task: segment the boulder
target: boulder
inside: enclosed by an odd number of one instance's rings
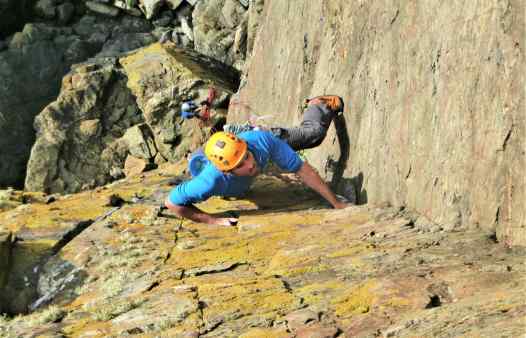
[[[132,156],[143,159],[147,160],[152,159],[156,156],[157,152],[152,131],[147,124],[140,124],[135,126],[128,129],[122,139],[126,142],[129,151]]]
[[[38,135],[29,161],[25,186],[27,190],[36,191],[63,192],[79,191],[84,185],[99,185],[111,181],[110,168],[123,166],[127,150],[119,139],[130,126],[141,123],[143,119],[137,108],[133,106],[133,98],[126,86],[125,78],[118,73],[113,65],[86,64],[76,68],[63,79],[62,91],[56,101],[47,106],[37,117],[35,124]]]
[[[186,36],[190,41],[194,41],[194,36],[193,31],[188,21],[185,17],[181,17],[180,20],[181,26],[181,30]]]
[[[119,14],[120,10],[117,8],[112,6],[97,2],[91,1],[86,1],[85,4],[88,9],[96,13],[101,14],[106,16],[115,17]]]
[[[128,155],[125,161],[124,168],[124,172],[126,177],[129,177],[138,175],[144,172],[153,168],[151,163],[146,160],[142,158],[138,158],[131,155]]]
[[[33,126],[34,117],[59,94],[61,79],[68,71],[72,64],[84,61],[97,53],[101,57],[119,55],[153,42],[155,38],[149,33],[153,27],[146,19],[127,16],[115,19],[93,15],[85,15],[69,27],[57,27],[41,23],[26,24],[21,32],[17,32],[9,41],[7,50],[0,52],[0,74],[2,81],[0,88],[0,131],[4,134],[0,139],[0,186],[11,186],[22,187],[25,177],[26,165],[30,155],[30,150],[35,138],[35,132]],[[67,21],[71,8],[70,3],[66,2],[56,8],[65,10],[63,20]]]

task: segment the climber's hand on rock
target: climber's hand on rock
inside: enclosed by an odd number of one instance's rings
[[[228,217],[226,218],[216,218],[214,223],[215,225],[226,226],[236,226],[238,222],[238,218],[232,217]]]

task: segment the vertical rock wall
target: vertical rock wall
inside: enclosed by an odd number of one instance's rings
[[[315,2],[295,1],[275,1],[266,3],[251,62],[247,67],[247,81],[237,95],[238,105],[231,106],[232,120],[244,120],[251,114],[261,115],[272,114],[276,124],[293,125],[301,121],[301,103],[305,97],[327,93],[342,95],[347,103],[343,119],[338,120],[339,134],[333,127],[320,149],[308,153],[308,157],[328,179],[342,183],[348,179],[359,189],[361,202],[402,204],[421,213],[430,221],[439,222],[450,228],[470,225],[498,231],[500,238],[516,243],[526,243],[525,169],[525,112],[524,73],[525,4],[520,1],[476,1],[422,2],[414,0],[390,2],[338,1]],[[335,166],[338,162],[345,164],[342,181]]]

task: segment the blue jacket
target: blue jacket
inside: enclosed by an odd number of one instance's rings
[[[188,181],[186,181],[172,189],[169,195],[169,200],[172,204],[179,205],[188,205],[206,200],[212,196],[218,196],[233,197],[242,195],[249,189],[255,177],[247,176],[236,176],[232,174],[220,172],[212,163],[208,162],[197,176]],[[290,172],[297,172],[301,167],[303,162],[287,143],[266,131],[249,131],[238,134],[238,137],[246,141],[249,149],[253,154],[258,166],[262,169],[267,165],[270,160],[283,170]]]

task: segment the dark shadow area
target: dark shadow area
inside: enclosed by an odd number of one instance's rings
[[[338,187],[345,171],[347,162],[349,158],[350,150],[350,140],[347,131],[346,123],[345,118],[343,114],[342,114],[335,117],[333,121],[335,126],[338,140],[340,147],[340,156],[338,160],[334,165],[334,170],[332,179],[331,186],[335,188]]]
[[[367,192],[363,188],[364,175],[361,171],[357,176],[350,178],[344,178],[343,176],[350,154],[350,141],[344,116],[343,114],[334,118],[334,123],[340,148],[340,156],[337,162],[333,164],[333,176],[330,184],[333,190],[339,194],[343,195],[351,201],[356,201],[356,205],[365,204],[368,202]]]
[[[212,135],[213,133],[218,132],[223,130],[223,127],[226,123],[226,117],[222,117],[220,118],[219,118],[213,123],[210,134]]]
[[[40,241],[27,241],[19,240],[13,245],[7,283],[0,291],[0,314],[5,314],[10,317],[31,312],[57,300],[66,300],[71,301],[79,296],[75,291],[86,279],[88,275],[85,271],[77,268],[69,262],[64,260],[57,255],[52,255],[53,249],[47,244]],[[39,294],[37,288],[40,278],[45,278],[45,283],[48,287],[45,294]]]
[[[0,39],[4,39],[16,32],[21,31],[25,24],[25,23],[33,21],[33,12],[32,8],[36,2],[35,0],[20,0],[16,1],[0,1]]]
[[[355,194],[356,198],[356,204],[359,205],[365,204],[368,202],[368,198],[367,191],[363,187],[364,177],[362,171],[355,176],[351,178],[341,178],[339,183],[337,187],[337,191],[346,197],[350,194]],[[351,188],[354,192],[349,192]]]

